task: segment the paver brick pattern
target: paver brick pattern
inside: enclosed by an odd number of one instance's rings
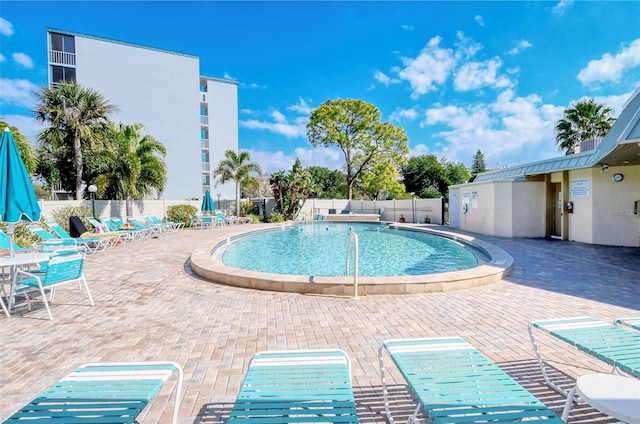
[[[357,300],[346,297],[256,291],[221,285],[195,277],[189,266],[189,253],[225,228],[210,230],[187,229],[119,246],[88,257],[85,274],[96,305],[91,308],[83,291],[71,286],[59,288],[52,309],[54,320],[50,322],[38,301],[31,312],[19,305],[10,318],[0,317],[2,344],[0,351],[0,422],[76,367],[86,362],[174,360],[184,366],[185,375],[184,396],[180,410],[181,423],[225,423],[252,355],[260,350],[324,348],[345,349],[352,361],[353,383],[361,423],[385,423],[381,388],[378,370],[378,346],[384,339],[437,336],[463,336],[560,415],[565,400],[544,385],[527,333],[527,324],[534,319],[589,315],[611,322],[614,318],[640,313],[640,249],[596,246],[558,240],[479,237],[504,249],[515,258],[514,272],[502,282],[478,288],[443,293],[364,296]],[[553,375],[569,388],[577,376],[592,372],[609,372],[608,366],[542,334],[539,346],[550,361]],[[403,422],[416,406],[400,374],[392,369],[389,376],[393,414]],[[168,402],[172,387],[168,385],[143,413],[139,423],[169,423],[171,406]],[[609,418],[583,404],[572,410],[571,422],[612,422]]]

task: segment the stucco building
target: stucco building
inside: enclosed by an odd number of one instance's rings
[[[450,187],[449,207],[450,226],[475,233],[507,237],[551,237],[593,244],[640,247],[640,87],[634,93],[626,103],[616,122],[603,140],[596,142],[591,141],[583,144],[579,153],[479,174],[474,182]]]
[[[49,72],[49,84],[74,79],[84,86],[97,90],[120,110],[112,117],[114,121],[129,124],[140,123],[144,125],[145,132],[163,143],[167,149],[167,185],[160,197],[175,200],[200,197],[207,188],[227,199],[235,197],[233,183],[213,187],[211,172],[222,158],[226,150],[238,151],[238,81],[201,75],[199,57],[181,53],[57,29],[48,28],[47,33]]]

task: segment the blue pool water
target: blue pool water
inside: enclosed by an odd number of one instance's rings
[[[356,232],[359,240],[359,276],[400,276],[430,274],[468,269],[477,266],[478,260],[472,252],[461,245],[448,239],[421,232],[390,228],[379,224],[319,223],[301,224],[282,230],[262,233],[241,239],[228,246],[221,259],[226,266],[267,273],[319,276],[345,276],[347,252],[350,231]],[[353,271],[353,247],[350,254],[350,276]]]

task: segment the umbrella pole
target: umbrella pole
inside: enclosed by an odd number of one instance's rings
[[[13,248],[14,242],[13,237],[15,229],[15,224],[13,223],[7,223],[7,235],[8,235],[10,239],[9,248],[9,254],[11,258],[15,257],[14,246]]]

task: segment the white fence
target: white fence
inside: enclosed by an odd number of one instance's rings
[[[412,199],[377,201],[330,199],[308,199],[303,207],[298,220],[310,220],[316,215],[327,215],[331,213],[339,214],[348,212],[357,213],[379,214],[382,221],[401,221],[401,216],[407,222],[423,223],[429,221],[435,224],[443,224],[443,203],[441,199]],[[43,200],[39,202],[44,219],[52,219],[52,212],[58,208],[84,206],[92,210],[95,206],[95,217],[118,217],[124,220],[126,216],[126,201],[122,200],[93,200],[70,200],[58,201]],[[142,200],[133,202],[133,216],[138,218],[145,214],[153,214],[162,219],[166,218],[166,211],[169,206],[190,204],[199,210],[202,200]],[[228,214],[235,214],[235,200],[214,199],[215,206]],[[273,198],[251,199],[256,205],[262,205],[260,213],[269,215],[275,205]]]

